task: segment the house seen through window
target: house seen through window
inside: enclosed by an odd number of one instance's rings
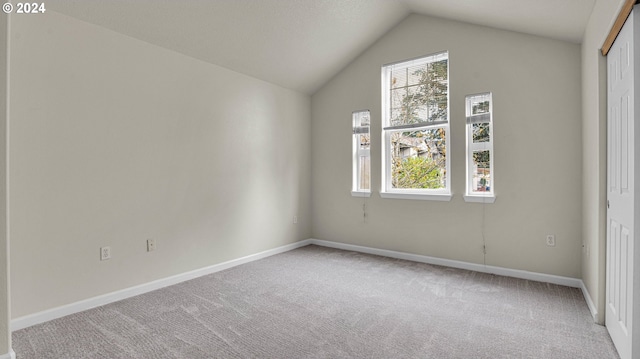
[[[448,53],[445,52],[382,67],[383,97],[382,101],[383,141],[383,187],[381,195],[387,197],[450,200],[450,187],[449,126],[449,108]]]

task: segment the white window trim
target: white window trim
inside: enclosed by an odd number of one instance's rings
[[[371,160],[370,155],[370,149],[365,150],[361,149],[355,135],[356,134],[352,134],[352,186],[351,195],[355,197],[371,197],[371,189],[367,190],[359,189],[359,184],[361,180],[360,175],[359,167],[360,161],[360,157],[363,156],[369,157],[369,160]],[[369,121],[371,121],[370,116],[370,110],[359,110],[352,113],[352,129],[353,127],[353,115],[357,113],[364,112],[369,112]],[[371,133],[371,124],[369,124],[369,137]],[[371,175],[369,181],[370,186],[371,188]]]
[[[392,188],[391,172],[387,170],[391,164],[391,150],[387,144],[390,143],[389,135],[397,130],[384,130],[389,121],[389,115],[388,111],[390,98],[389,78],[390,68],[397,64],[403,64],[405,66],[414,66],[446,58],[448,59],[448,51],[442,52],[424,56],[416,59],[398,62],[382,66],[381,71],[382,86],[381,87],[383,129],[382,130],[382,163],[381,168],[383,181],[381,185],[380,194],[381,198],[446,201],[450,201],[453,196],[451,189],[451,157],[450,145],[451,147],[450,134],[451,130],[450,123],[450,95],[447,96],[448,120],[446,124],[427,124],[424,126],[414,127],[410,130],[445,128],[445,147],[447,155],[446,164],[446,170],[447,176],[446,187],[442,189],[398,189]]]
[[[489,95],[490,100],[489,105],[489,142],[473,143],[472,127],[465,116],[466,141],[466,189],[463,197],[465,202],[480,203],[494,203],[496,199],[495,190],[494,154],[493,141],[494,137],[493,118],[493,97],[491,92],[474,94],[465,96],[465,115],[469,113],[467,98],[483,95]],[[490,150],[490,173],[492,178],[490,192],[474,192],[470,190],[473,183],[473,175],[472,171],[473,159],[473,151]]]
[[[401,199],[421,200],[444,201],[450,201],[454,195],[445,193],[431,193],[425,194],[412,192],[404,192],[404,193],[396,191],[390,192],[382,192],[381,190],[380,195],[382,198]]]
[[[466,194],[462,196],[464,197],[465,202],[474,203],[494,203],[496,199],[496,195],[477,195],[473,194],[473,195]]]

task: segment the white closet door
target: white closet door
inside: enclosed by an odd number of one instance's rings
[[[640,229],[636,218],[640,213],[637,209],[634,190],[636,165],[634,166],[637,157],[634,144],[635,134],[634,88],[636,84],[640,84],[636,76],[640,69],[635,69],[634,63],[639,60],[634,55],[634,29],[640,30],[636,17],[640,18],[639,9],[635,9],[630,15],[607,57],[608,73],[608,112],[607,207],[607,249],[606,300],[606,326],[622,359],[640,358],[639,336],[640,332],[637,309],[633,304],[634,299],[640,301],[640,296],[636,295],[640,286],[634,284],[634,278],[640,279],[638,272],[640,265],[638,253],[640,246],[635,245],[636,229]]]

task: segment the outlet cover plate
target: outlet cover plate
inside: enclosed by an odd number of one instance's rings
[[[154,239],[147,239],[147,252],[150,252],[155,250],[156,248],[156,244]]]
[[[108,247],[101,247],[100,250],[100,260],[102,261],[107,260],[111,258],[111,254],[110,247],[106,246]]]
[[[549,246],[555,246],[556,244],[556,240],[555,235],[550,234],[546,236],[546,244]]]

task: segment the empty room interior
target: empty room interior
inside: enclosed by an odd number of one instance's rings
[[[0,17],[2,62],[0,197],[0,358],[349,358],[640,358],[640,340],[630,323],[620,344],[607,319],[607,206],[608,196],[607,59],[602,50],[626,8],[628,13],[635,2],[623,0],[291,0],[131,1],[49,0],[37,3],[6,2]],[[633,305],[623,308],[639,324],[640,312]]]

